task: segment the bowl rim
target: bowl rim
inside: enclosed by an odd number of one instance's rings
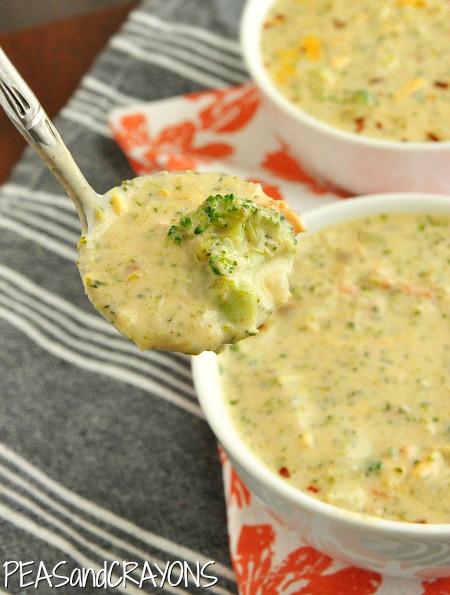
[[[207,421],[224,450],[234,459],[254,478],[268,490],[279,495],[290,503],[310,513],[347,527],[379,533],[384,536],[409,538],[413,536],[424,539],[445,538],[450,537],[450,523],[430,523],[422,524],[391,520],[346,510],[337,506],[321,501],[290,485],[262,463],[241,438],[227,413],[227,408],[221,396],[217,355],[211,352],[205,352],[190,359],[195,388],[202,411]],[[393,213],[414,212],[450,214],[450,196],[442,194],[418,193],[400,193],[383,193],[338,200],[309,210],[304,213],[306,223],[312,233],[317,230],[342,221],[348,221],[366,215],[387,212]],[[328,222],[330,215],[334,219]]]
[[[391,139],[385,139],[356,134],[334,126],[311,115],[306,111],[290,102],[277,88],[271,80],[262,62],[260,50],[260,36],[262,23],[268,10],[275,0],[246,0],[241,16],[239,32],[239,38],[245,64],[253,80],[259,89],[277,108],[286,113],[296,121],[308,126],[320,133],[332,136],[339,140],[349,143],[356,143],[370,148],[413,153],[422,152],[429,153],[450,151],[450,139],[436,142],[423,142],[417,141],[407,142]]]

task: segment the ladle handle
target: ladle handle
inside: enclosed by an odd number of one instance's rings
[[[82,226],[82,233],[87,232],[92,214],[100,197],[91,187],[79,169],[61,137],[34,94],[0,47],[0,104],[12,122],[27,141],[40,156],[73,201],[77,210]]]

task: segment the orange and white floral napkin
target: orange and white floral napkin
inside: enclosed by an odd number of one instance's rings
[[[173,171],[190,170],[221,171],[261,182],[266,192],[274,198],[287,198],[293,207],[303,212],[319,203],[337,199],[338,195],[318,182],[304,171],[300,163],[294,159],[286,145],[274,135],[270,125],[260,107],[259,95],[253,85],[243,85],[235,87],[201,92],[139,105],[132,108],[116,110],[110,114],[109,122],[117,141],[126,154],[133,169],[138,175],[164,170]]]
[[[115,110],[110,114],[109,123],[115,138],[125,153],[137,176],[162,170],[175,171],[186,170],[221,171],[260,182],[266,193],[274,198],[287,200],[300,214],[313,207],[345,197],[311,177],[294,157],[285,143],[276,136],[261,107],[259,95],[251,84],[206,91]],[[397,579],[344,565],[320,553],[301,541],[295,531],[284,523],[282,519],[256,499],[239,478],[223,450],[220,449],[228,517],[230,552],[241,595],[450,595],[450,578],[427,581]]]

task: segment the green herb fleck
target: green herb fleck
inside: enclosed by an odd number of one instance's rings
[[[87,279],[86,280],[86,285],[93,288],[98,288],[101,286],[107,285],[106,284],[106,283],[99,280]]]
[[[366,467],[365,474],[367,476],[377,474],[381,471],[383,463],[382,460],[372,460],[374,461],[369,461]]]

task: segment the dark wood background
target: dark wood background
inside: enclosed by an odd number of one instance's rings
[[[34,92],[50,117],[54,117],[64,105],[95,58],[110,38],[118,29],[132,8],[138,4],[138,0],[1,0],[0,23],[0,45]],[[19,158],[26,143],[0,108],[0,183],[5,181],[13,166]]]

